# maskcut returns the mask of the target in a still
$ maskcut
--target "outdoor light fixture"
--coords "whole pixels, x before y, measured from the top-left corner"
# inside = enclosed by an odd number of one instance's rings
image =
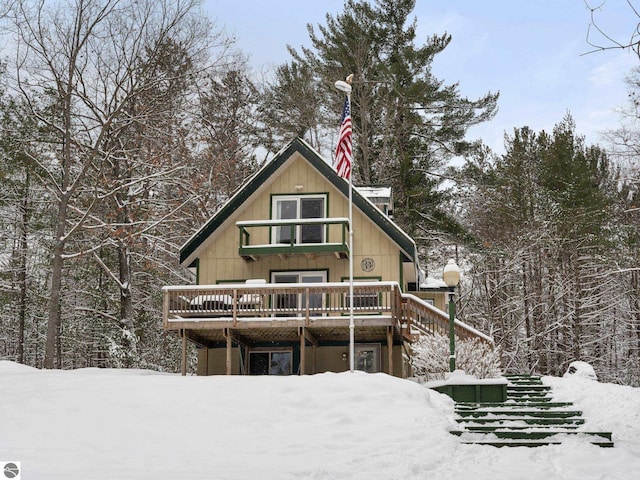
[[[456,367],[455,344],[455,304],[453,300],[454,291],[460,280],[460,270],[454,259],[450,259],[444,268],[443,273],[443,279],[448,288],[449,302],[449,329],[450,351],[449,363],[450,373],[454,371]]]
[[[353,81],[352,80],[353,76],[353,74],[352,74],[347,77],[347,81],[340,80],[336,81],[334,85],[336,89],[345,93],[348,95],[351,94],[352,88],[351,84],[347,82]]]

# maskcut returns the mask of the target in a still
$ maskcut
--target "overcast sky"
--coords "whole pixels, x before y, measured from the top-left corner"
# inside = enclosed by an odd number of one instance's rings
[[[418,44],[422,45],[429,35],[447,32],[452,35],[452,43],[434,60],[433,73],[447,83],[458,82],[461,93],[473,99],[489,91],[500,91],[499,112],[493,120],[471,131],[469,138],[480,138],[497,152],[503,151],[503,134],[526,125],[537,131],[544,129],[550,131],[569,111],[575,119],[578,133],[585,135],[589,143],[601,143],[600,131],[617,127],[620,119],[614,110],[624,103],[627,95],[624,79],[640,62],[635,54],[620,50],[592,53],[586,39],[590,21],[590,13],[584,0],[418,0],[414,12],[418,25]],[[238,48],[247,54],[255,67],[270,67],[291,60],[285,46],[310,46],[306,24],[324,24],[326,13],[334,15],[343,11],[343,0],[206,0],[205,8],[217,25],[236,37]],[[599,23],[612,36],[623,41],[629,39],[639,21],[625,0],[586,0],[592,6],[602,5],[595,15]],[[600,41],[602,37],[592,36],[593,41]]]

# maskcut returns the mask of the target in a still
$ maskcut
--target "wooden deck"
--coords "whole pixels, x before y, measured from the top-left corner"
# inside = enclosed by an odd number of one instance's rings
[[[261,340],[278,341],[298,341],[303,334],[313,342],[328,342],[347,339],[350,320],[349,287],[347,283],[259,284],[176,286],[168,286],[163,289],[164,301],[163,320],[165,329],[179,331],[191,340],[204,346],[227,339],[232,334],[240,343],[250,344]],[[394,341],[414,341],[422,334],[440,333],[448,336],[449,319],[447,314],[411,294],[403,294],[396,282],[357,282],[354,286],[354,318],[356,342],[388,341],[391,334]],[[456,320],[455,329],[457,338],[476,338],[492,344],[491,338]]]

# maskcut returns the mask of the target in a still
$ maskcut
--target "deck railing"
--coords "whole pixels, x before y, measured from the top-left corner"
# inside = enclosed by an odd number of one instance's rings
[[[165,322],[180,321],[191,318],[195,320],[205,318],[213,320],[220,319],[239,321],[250,319],[267,319],[271,317],[281,319],[303,320],[308,323],[317,317],[343,317],[349,314],[349,286],[344,283],[326,283],[280,284],[246,284],[232,285],[164,287],[166,317]],[[395,284],[391,282],[359,282],[354,285],[354,315],[371,315],[397,317],[399,305],[394,304]]]
[[[317,321],[335,320],[348,323],[350,310],[349,283],[337,283],[208,285],[184,286],[168,286],[163,288],[164,302],[164,326],[169,329],[183,328],[190,322],[219,322],[225,326],[234,325],[244,321],[257,321],[266,326],[263,322],[272,320],[278,322],[289,321],[298,322],[302,325],[311,325]],[[402,293],[396,282],[355,282],[354,287],[354,317],[365,326],[369,322],[379,323],[385,319],[400,329],[410,341],[412,332],[448,334],[449,325],[448,314],[412,295]],[[460,338],[476,337],[493,344],[491,338],[463,323],[456,320],[455,327],[456,335]]]
[[[448,336],[450,325],[449,315],[436,307],[411,294],[402,294],[402,318],[405,319],[412,328],[417,329],[420,333],[437,334]],[[470,326],[456,319],[454,320],[454,328],[456,336],[461,339],[466,339],[477,338],[482,341],[493,345],[493,339]]]
[[[345,259],[348,255],[347,235],[349,222],[347,218],[314,218],[310,219],[300,219],[241,221],[236,223],[239,230],[239,255],[246,259],[254,259],[263,255],[314,254],[330,253]]]

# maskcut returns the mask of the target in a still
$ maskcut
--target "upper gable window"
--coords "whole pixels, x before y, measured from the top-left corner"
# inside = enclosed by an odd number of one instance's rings
[[[279,220],[301,220],[319,218],[326,218],[326,213],[327,199],[325,194],[315,194],[313,195],[285,195],[272,197],[272,219]],[[325,226],[320,224],[306,225],[286,225],[273,227],[272,236],[272,243],[300,244],[307,243],[324,243],[325,239]]]

